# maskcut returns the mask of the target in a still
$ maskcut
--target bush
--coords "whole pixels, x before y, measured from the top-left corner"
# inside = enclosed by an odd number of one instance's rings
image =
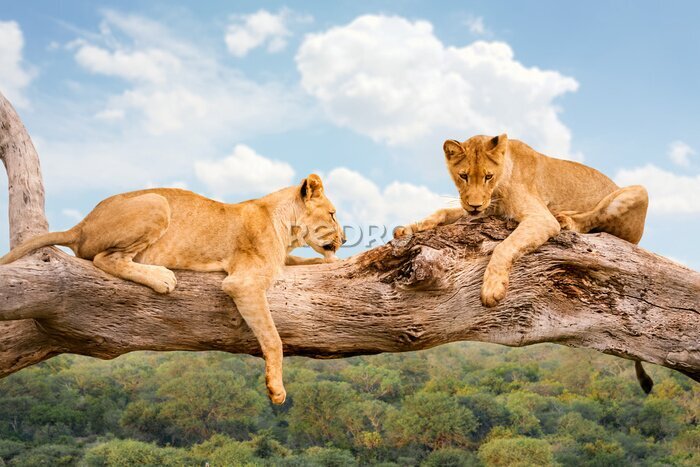
[[[191,448],[191,454],[196,459],[199,464],[209,463],[214,466],[237,465],[263,465],[263,457],[273,457],[276,455],[285,455],[289,452],[276,441],[269,438],[269,432],[255,438],[251,441],[237,441],[225,435],[214,435],[208,440]]]
[[[624,465],[626,460],[625,451],[617,441],[610,441],[598,440],[588,443],[576,443],[572,438],[567,438],[556,447],[556,460],[562,465],[574,465],[578,467],[602,467]]]
[[[34,466],[38,465],[55,466],[72,466],[76,464],[81,457],[81,449],[73,446],[50,444],[45,444],[34,448],[28,451],[23,452],[12,459],[8,464],[12,466]]]
[[[392,421],[393,428],[392,433],[395,444],[399,446],[410,443],[426,446],[431,449],[436,449],[453,446],[462,446],[467,444],[471,434],[476,431],[478,424],[476,417],[468,408],[460,406],[455,398],[446,393],[436,392],[420,392],[406,398],[401,411],[396,413]]]
[[[12,458],[16,456],[27,449],[25,443],[19,441],[0,439],[0,458],[4,461],[8,461]]]
[[[272,431],[270,430],[262,430],[248,443],[253,450],[254,455],[259,458],[264,458],[262,459],[285,457],[291,454],[291,450],[283,446],[280,442],[273,438]]]
[[[557,422],[562,413],[562,404],[558,399],[524,391],[516,391],[505,396],[506,406],[511,411],[512,426],[518,433],[527,436],[536,436],[542,433],[551,434],[556,431]]]
[[[606,437],[606,433],[603,427],[592,421],[585,419],[579,412],[570,412],[559,419],[558,433],[565,433],[579,442],[592,442]]]
[[[545,440],[523,437],[516,437],[514,438],[499,438],[493,439],[482,445],[478,452],[479,459],[490,467],[541,467],[554,465],[554,460],[551,447]]]
[[[232,441],[215,450],[207,460],[210,464],[215,466],[238,465],[254,465],[256,462],[261,463],[262,461],[254,455],[254,450],[249,444],[242,442]]]
[[[279,465],[290,467],[356,467],[358,463],[349,450],[333,448],[312,447],[305,450],[303,454],[291,456],[280,461]]]
[[[700,426],[697,426],[680,434],[676,440],[672,444],[672,450],[674,455],[673,459],[679,464],[685,466],[695,466],[700,465]]]
[[[127,465],[154,466],[177,466],[195,464],[195,459],[189,455],[182,449],[168,447],[162,448],[155,445],[134,440],[114,440],[96,445],[87,451],[83,460],[88,467],[119,467]]]
[[[462,467],[481,466],[482,464],[474,453],[469,451],[453,448],[446,448],[434,451],[426,457],[426,459],[421,463],[421,467]]]
[[[638,416],[637,422],[640,432],[645,435],[654,437],[657,440],[662,440],[674,436],[681,431],[682,423],[679,415],[679,409],[673,401],[665,399],[648,398],[643,404]]]
[[[478,441],[482,440],[495,426],[508,426],[511,422],[511,414],[507,407],[494,398],[493,395],[485,393],[478,393],[462,397],[458,403],[467,408],[473,413],[477,420],[478,424],[477,428],[472,437]]]

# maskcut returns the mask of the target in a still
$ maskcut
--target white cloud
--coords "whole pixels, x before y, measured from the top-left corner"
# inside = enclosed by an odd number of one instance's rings
[[[28,102],[23,93],[24,88],[29,84],[35,73],[23,63],[23,55],[24,39],[23,34],[18,24],[13,21],[0,21],[0,90],[11,103],[18,107],[24,107],[28,106]]]
[[[193,131],[221,134],[233,131],[242,132],[277,126],[283,128],[296,125],[307,113],[301,106],[301,93],[273,84],[257,83],[242,76],[237,70],[228,68],[217,60],[215,53],[182,41],[161,24],[141,17],[107,11],[100,25],[100,33],[77,39],[69,45],[69,49],[74,50],[76,62],[89,72],[111,76],[125,80],[130,85],[122,92],[108,97],[104,108],[95,113],[96,117],[105,122],[120,122],[130,121],[154,136],[182,130],[186,126]],[[297,118],[289,119],[289,113],[294,113]]]
[[[177,131],[184,127],[188,120],[200,120],[205,118],[209,109],[209,104],[206,99],[196,92],[180,86],[173,86],[172,88],[162,91],[158,89],[135,89],[126,91],[120,96],[112,99],[110,104],[115,107],[103,110],[102,115],[122,115],[129,109],[140,111],[145,119],[145,128],[152,134],[157,135]]]
[[[47,190],[85,191],[96,188],[114,191],[141,188],[148,183],[161,184],[171,180],[187,180],[192,177],[193,160],[215,158],[224,154],[239,141],[263,134],[282,132],[305,125],[315,113],[302,89],[273,81],[253,80],[221,61],[218,51],[208,42],[189,42],[162,24],[142,17],[106,10],[96,32],[78,31],[79,37],[63,49],[72,53],[79,67],[89,73],[115,77],[115,83],[105,87],[87,77],[68,86],[66,96],[55,96],[43,102],[45,125],[32,136],[40,148]]]
[[[79,210],[66,208],[67,209],[62,209],[61,214],[66,217],[77,223],[81,221],[85,217]]]
[[[479,16],[469,16],[465,22],[470,32],[475,35],[485,35],[489,33],[489,32],[484,23],[483,17]]]
[[[696,155],[696,151],[686,143],[682,141],[673,141],[669,146],[667,154],[673,163],[679,166],[684,167],[689,167],[691,164],[691,156]]]
[[[302,87],[317,99],[335,123],[390,145],[414,146],[427,141],[432,145],[446,138],[466,138],[477,133],[496,134],[506,131],[513,137],[523,139],[540,151],[559,157],[581,157],[571,153],[571,132],[559,118],[560,109],[552,102],[560,95],[578,90],[578,81],[554,71],[525,66],[516,60],[510,46],[503,42],[478,41],[463,47],[446,46],[434,35],[432,25],[425,21],[410,21],[400,17],[365,15],[344,26],[335,27],[320,33],[307,35],[296,56],[297,65],[302,77]]]
[[[649,193],[650,204],[649,209],[651,213],[670,214],[700,214],[700,174],[693,176],[678,175],[650,164],[637,168],[620,170],[615,177],[615,183],[621,186],[625,186],[639,184],[645,186]]]
[[[124,109],[104,109],[95,114],[95,117],[102,120],[120,120],[125,117],[125,113]]]
[[[272,160],[258,154],[251,148],[245,145],[240,144],[235,146],[231,155],[221,160],[209,161],[195,161],[195,172],[197,176],[215,196],[246,193],[265,194],[293,184],[294,170],[289,164],[276,160]]]
[[[243,57],[255,48],[266,45],[268,52],[273,53],[286,49],[287,41],[291,34],[289,27],[289,22],[309,21],[309,17],[296,15],[291,10],[283,9],[275,13],[262,9],[252,14],[235,16],[227,29],[225,37],[225,42],[230,53],[237,57]]]
[[[382,225],[388,228],[420,220],[441,208],[459,205],[457,201],[453,201],[450,197],[434,193],[426,187],[396,181],[391,183],[382,189],[372,181],[357,172],[343,167],[332,169],[324,178],[324,186],[329,199],[336,205],[340,221],[345,224],[364,225]]]
[[[162,182],[158,183],[150,182],[145,185],[145,188],[176,188],[180,189],[189,190],[189,186],[187,182],[174,180],[176,181]]]
[[[164,83],[168,75],[179,71],[181,64],[179,59],[167,51],[156,49],[139,50],[133,51],[117,50],[111,51],[80,41],[75,54],[76,61],[87,70],[96,73],[119,77],[133,81],[145,81],[160,84]]]

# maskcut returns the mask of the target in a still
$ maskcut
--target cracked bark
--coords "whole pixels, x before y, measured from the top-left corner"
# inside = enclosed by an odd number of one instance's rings
[[[478,300],[482,276],[492,248],[509,234],[515,225],[493,218],[470,223],[461,222],[384,245],[336,264],[288,267],[268,292],[271,311],[284,343],[284,354],[326,358],[424,349],[449,342],[468,340],[519,346],[547,342],[592,349],[625,358],[647,361],[675,369],[700,382],[700,274],[607,234],[581,235],[566,231],[515,264],[507,297],[496,309],[483,308]],[[10,265],[0,266],[0,377],[65,352],[109,359],[134,350],[213,350],[260,355],[259,345],[230,300],[219,288],[224,274],[177,271],[178,287],[171,295],[159,295],[145,287],[109,276],[87,262],[49,247]],[[0,155],[8,170],[11,242],[14,246],[19,240],[46,230],[39,160],[24,127],[7,101],[0,94]]]

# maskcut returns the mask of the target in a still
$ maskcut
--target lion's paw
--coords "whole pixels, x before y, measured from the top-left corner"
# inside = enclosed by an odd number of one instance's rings
[[[558,213],[555,217],[559,224],[562,230],[569,230],[576,231],[576,225],[572,218],[568,214],[562,213]]]
[[[270,399],[272,403],[276,405],[280,405],[284,403],[286,399],[286,392],[284,388],[282,388],[275,390],[268,388],[268,394]]]
[[[339,259],[333,252],[333,254],[329,254],[323,257],[322,259],[322,263],[331,263],[340,261],[340,257]]]
[[[489,272],[487,269],[481,291],[481,301],[484,306],[489,307],[495,307],[499,302],[505,298],[506,293],[508,286],[508,274],[501,272]]]
[[[396,239],[412,234],[413,232],[410,226],[399,226],[394,229],[393,233],[393,237]]]
[[[164,294],[172,292],[175,288],[177,284],[177,280],[175,274],[170,270],[164,267],[159,267],[151,272],[151,280],[153,290],[159,293]]]
[[[576,211],[564,211],[554,215],[559,224],[562,230],[568,230],[576,232],[582,232],[581,224],[582,220],[582,214]]]

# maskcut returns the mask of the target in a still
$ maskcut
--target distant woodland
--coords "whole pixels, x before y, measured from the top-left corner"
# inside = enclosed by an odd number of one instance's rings
[[[656,382],[653,393],[646,397],[636,383],[630,362],[592,352],[547,344],[521,349],[462,342],[420,352],[323,361],[295,357],[286,359],[285,378],[289,395],[286,405],[271,407],[265,394],[262,359],[219,353],[133,353],[108,362],[84,357],[62,356],[23,370],[0,381],[0,465],[104,466],[147,465],[352,466],[356,465],[487,466],[531,466],[700,465],[700,386],[679,373],[655,366],[649,369]]]

